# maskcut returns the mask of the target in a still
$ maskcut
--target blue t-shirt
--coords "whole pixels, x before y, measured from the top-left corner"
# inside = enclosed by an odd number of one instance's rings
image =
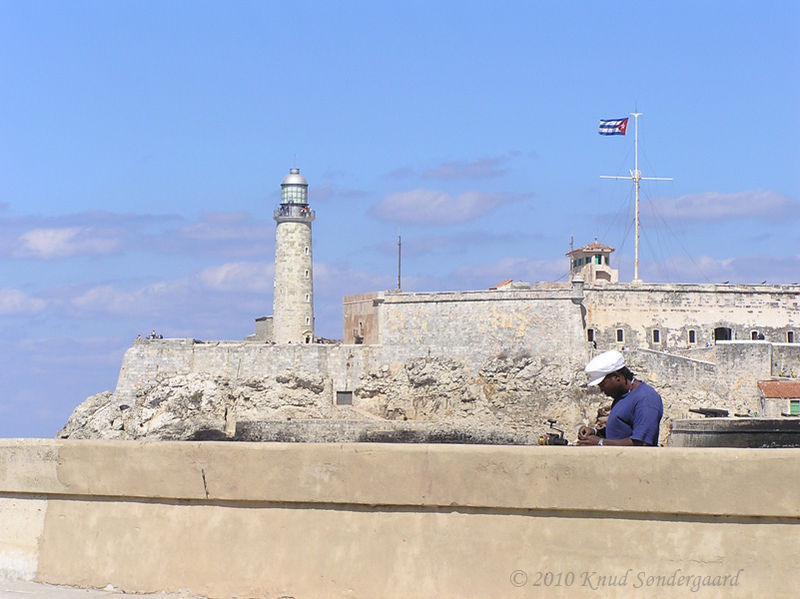
[[[659,434],[659,427],[663,412],[662,398],[652,387],[640,381],[638,386],[633,390],[627,393],[613,405],[608,418],[606,428],[606,438],[613,440],[631,438],[649,445],[657,445]]]

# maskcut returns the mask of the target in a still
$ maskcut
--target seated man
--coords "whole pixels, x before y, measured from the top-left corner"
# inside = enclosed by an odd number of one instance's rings
[[[590,361],[585,370],[590,379],[588,386],[597,386],[607,395],[613,399],[605,430],[599,432],[594,427],[582,426],[578,431],[578,445],[609,445],[620,446],[643,445],[656,446],[658,442],[660,421],[663,415],[662,399],[654,389],[642,381],[636,380],[633,373],[626,367],[623,355],[617,351],[608,351],[597,356]]]

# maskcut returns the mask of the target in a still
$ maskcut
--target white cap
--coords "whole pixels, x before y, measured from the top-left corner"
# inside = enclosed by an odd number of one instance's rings
[[[589,377],[588,386],[596,386],[608,375],[625,367],[625,361],[624,357],[619,351],[611,350],[598,355],[591,360],[584,369]]]

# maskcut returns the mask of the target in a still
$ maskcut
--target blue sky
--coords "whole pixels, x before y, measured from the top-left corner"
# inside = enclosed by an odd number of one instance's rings
[[[316,333],[340,339],[342,295],[395,287],[397,235],[402,237],[404,290],[481,289],[507,279],[530,281],[565,280],[570,239],[579,247],[595,239],[618,249],[612,257],[624,281],[633,277],[633,191],[629,182],[601,180],[599,175],[626,175],[633,162],[633,136],[599,137],[598,121],[640,110],[640,166],[645,176],[674,177],[674,181],[642,184],[641,278],[649,282],[800,282],[800,9],[795,2],[485,2],[2,2],[0,6],[0,358],[0,436],[54,436],[77,404],[91,394],[114,388],[123,353],[139,332],[206,339],[238,339],[254,331],[253,318],[271,313],[274,222],[281,178],[296,164],[309,181],[314,223]]]

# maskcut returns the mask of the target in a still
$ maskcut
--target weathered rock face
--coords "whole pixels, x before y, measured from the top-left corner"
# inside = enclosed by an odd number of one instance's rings
[[[244,343],[217,348],[196,343],[135,345],[126,355],[116,392],[94,395],[78,406],[58,436],[64,438],[149,439],[164,440],[233,438],[237,422],[325,419],[439,423],[465,428],[541,434],[547,431],[546,419],[555,418],[573,443],[578,425],[594,422],[597,409],[609,400],[596,389],[585,388],[584,361],[571,361],[559,356],[538,356],[525,351],[504,351],[491,355],[442,352],[438,355],[396,355],[388,350],[334,346],[323,348],[267,346]],[[685,418],[690,407],[713,406],[740,413],[758,408],[752,397],[738,392],[739,387],[717,379],[713,363],[688,362],[678,357],[673,365],[662,355],[632,353],[629,362],[634,371],[658,390],[664,399],[665,418],[662,422],[662,442],[667,436],[670,418]],[[352,406],[337,406],[334,398],[338,390],[352,391]]]
[[[287,374],[271,378],[252,378],[232,380],[219,376],[196,373],[161,377],[137,391],[134,401],[115,401],[114,394],[107,392],[90,397],[78,407],[58,435],[62,438],[150,439],[169,440],[224,438],[235,426],[234,414],[250,419],[323,418],[332,416],[320,408],[319,395],[327,388],[321,376],[302,376]]]
[[[476,365],[467,360],[443,356],[414,358],[404,362],[374,363],[359,373],[352,386],[353,407],[337,406],[331,400],[334,393],[333,380],[317,372],[289,371],[260,377],[234,378],[221,374],[198,372],[159,375],[125,397],[107,392],[90,397],[76,409],[58,436],[63,438],[168,439],[222,438],[232,435],[237,421],[305,419],[377,418],[392,421],[428,421],[529,431],[539,429],[548,417],[577,422],[593,409],[580,387],[582,374],[574,366],[568,367],[523,353],[498,355]]]

